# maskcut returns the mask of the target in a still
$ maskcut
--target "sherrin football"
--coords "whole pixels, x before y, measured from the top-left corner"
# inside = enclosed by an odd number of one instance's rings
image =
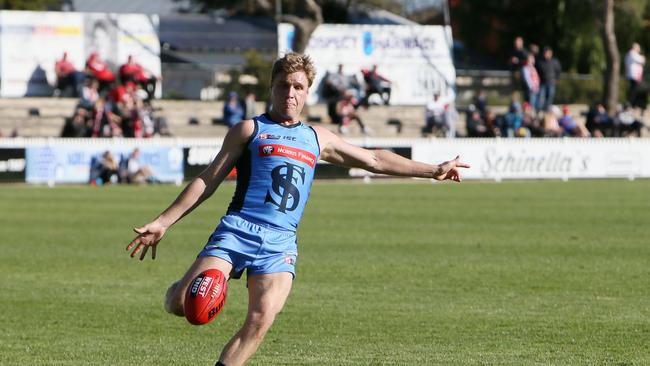
[[[199,274],[188,286],[184,302],[184,311],[186,319],[192,324],[197,325],[201,325],[206,324],[215,318],[217,314],[221,311],[225,303],[227,291],[227,283],[223,274],[220,270],[214,269],[209,269]]]

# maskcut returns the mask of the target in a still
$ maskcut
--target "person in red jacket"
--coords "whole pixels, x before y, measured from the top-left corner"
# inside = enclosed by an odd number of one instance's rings
[[[109,65],[103,60],[97,52],[92,52],[89,56],[86,62],[86,74],[87,74],[97,79],[100,83],[100,91],[104,91],[109,89],[110,85],[115,81],[115,77],[114,73],[110,70]]]
[[[132,55],[129,55],[126,63],[121,66],[119,72],[120,81],[123,83],[130,81],[134,82],[139,85],[142,89],[146,91],[148,100],[154,96],[156,83],[158,79],[154,75],[141,65],[135,61]]]
[[[68,58],[68,53],[64,52],[61,59],[57,60],[55,63],[55,72],[57,77],[56,88],[61,96],[67,96],[76,97],[80,96],[80,93],[84,78],[82,73],[78,71],[72,62]]]

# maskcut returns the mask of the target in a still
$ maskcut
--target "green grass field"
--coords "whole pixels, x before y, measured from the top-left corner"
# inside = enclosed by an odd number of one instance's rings
[[[298,276],[288,302],[250,365],[649,365],[650,357],[650,180],[628,181],[598,181],[431,184],[427,182],[357,183],[316,183],[299,234]],[[210,234],[232,195],[233,185],[228,183],[211,199],[172,229],[159,247],[157,260],[141,262],[129,258],[124,248],[133,236],[130,228],[150,220],[174,198],[181,188],[172,186],[124,187],[55,187],[1,186],[0,191],[1,254],[0,261],[1,306],[0,365],[213,365],[223,345],[242,323],[246,307],[245,282],[231,281],[226,308],[213,323],[198,328],[165,313],[161,301],[166,287],[183,273]]]

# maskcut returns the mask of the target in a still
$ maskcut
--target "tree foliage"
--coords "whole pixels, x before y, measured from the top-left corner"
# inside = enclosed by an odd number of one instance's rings
[[[0,0],[1,9],[8,10],[30,10],[37,11],[56,10],[60,10],[64,0]]]
[[[604,0],[484,0],[482,1],[451,1],[451,17],[454,28],[454,38],[461,40],[468,48],[495,60],[505,68],[508,55],[512,47],[512,41],[517,36],[523,36],[527,44],[534,43],[539,45],[552,47],[560,60],[564,70],[582,73],[600,74],[606,67],[606,59],[600,36],[601,19]],[[616,0],[614,4],[615,28],[619,52],[624,53],[634,41],[639,42],[644,50],[650,50],[650,0]]]

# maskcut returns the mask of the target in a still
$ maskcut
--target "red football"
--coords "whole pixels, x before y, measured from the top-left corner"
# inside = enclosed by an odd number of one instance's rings
[[[192,324],[197,325],[202,325],[212,321],[222,309],[226,299],[227,289],[227,283],[223,274],[220,270],[214,269],[208,269],[197,276],[190,284],[187,289],[184,304],[184,311],[186,319]]]

